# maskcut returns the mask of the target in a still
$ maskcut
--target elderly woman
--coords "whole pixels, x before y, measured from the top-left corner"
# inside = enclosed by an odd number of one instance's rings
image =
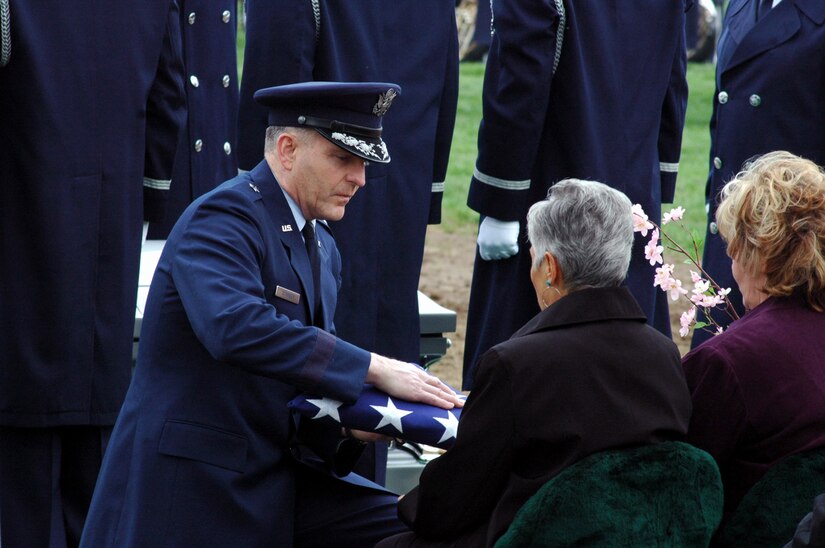
[[[517,511],[542,485],[566,467],[597,451],[684,438],[690,415],[689,395],[680,363],[679,352],[671,340],[645,324],[645,315],[623,284],[629,264],[633,239],[631,204],[626,195],[601,183],[569,179],[552,186],[547,199],[532,206],[526,218],[533,259],[530,274],[541,311],[508,340],[490,349],[480,361],[472,392],[463,411],[455,447],[425,467],[419,485],[399,501],[399,515],[414,531],[385,540],[378,546],[491,546],[507,529]]]
[[[772,152],[756,160],[725,187],[715,218],[732,260],[732,274],[741,288],[746,314],[723,333],[705,342],[684,357],[683,364],[691,391],[694,409],[687,440],[710,453],[720,466],[725,492],[726,512],[733,511],[749,488],[774,464],[786,456],[825,445],[825,251],[825,174],[815,164],[786,152]]]

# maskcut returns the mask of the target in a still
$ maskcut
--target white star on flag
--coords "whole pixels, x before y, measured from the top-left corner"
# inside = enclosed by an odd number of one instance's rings
[[[438,442],[439,444],[451,438],[455,438],[457,434],[457,430],[459,421],[451,411],[447,411],[448,417],[446,418],[432,417],[445,428],[445,431],[441,438]]]
[[[387,398],[387,406],[381,406],[371,405],[372,408],[379,412],[382,416],[381,420],[375,428],[377,430],[386,425],[392,425],[399,433],[403,433],[401,418],[412,413],[411,411],[398,410],[390,398]]]
[[[338,410],[338,408],[344,404],[339,401],[327,398],[321,399],[307,399],[306,401],[318,407],[319,409],[318,413],[312,418],[316,420],[325,416],[329,416],[338,422],[341,422]]]

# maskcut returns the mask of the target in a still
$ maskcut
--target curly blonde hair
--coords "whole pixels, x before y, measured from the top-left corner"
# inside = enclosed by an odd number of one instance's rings
[[[764,272],[766,276],[766,286],[763,290],[770,296],[788,296],[797,291],[803,292],[810,307],[818,311],[825,309],[825,172],[813,162],[784,151],[767,153],[756,159],[724,187],[716,216],[719,233],[727,243],[727,253],[747,271],[753,274]]]

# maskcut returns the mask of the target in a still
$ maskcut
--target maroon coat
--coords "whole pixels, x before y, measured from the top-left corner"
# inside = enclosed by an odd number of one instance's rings
[[[597,451],[683,438],[690,418],[689,395],[674,342],[644,323],[646,318],[627,288],[586,288],[572,293],[538,314],[507,341],[490,349],[480,360],[473,390],[462,413],[455,447],[425,467],[419,485],[399,502],[399,514],[420,537],[451,540],[487,524],[487,541],[490,545],[506,530],[519,508],[547,481],[568,466]]]
[[[693,400],[693,412],[687,440],[710,453],[719,465],[724,485],[726,512],[733,511],[747,490],[775,463],[787,456],[825,445],[825,315],[807,307],[803,299],[797,296],[789,298],[770,298],[733,323],[724,333],[705,342],[684,357],[683,364]]]

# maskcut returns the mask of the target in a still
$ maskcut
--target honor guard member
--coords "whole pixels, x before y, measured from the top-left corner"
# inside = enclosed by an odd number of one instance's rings
[[[5,66],[0,67],[0,308],[0,542],[5,547],[77,546],[104,450],[130,381],[136,296],[143,220],[159,220],[169,183],[179,130],[184,122],[183,82],[177,4],[170,0],[119,1],[85,2],[79,11],[75,2],[11,2],[9,25],[2,28],[3,43],[9,45]]]
[[[333,323],[342,260],[325,219],[340,219],[353,195],[365,184],[365,161],[388,162],[389,152],[381,137],[381,116],[400,89],[394,84],[314,82],[264,89],[254,95],[270,111],[263,162],[194,201],[185,211],[168,237],[149,291],[134,377],[105,457],[82,540],[87,547],[182,546],[370,546],[384,536],[403,528],[396,516],[396,496],[359,477],[347,474],[360,449],[360,441],[343,436],[341,427],[329,427],[291,417],[286,404],[301,391],[336,401],[354,403],[366,381],[394,396],[448,408],[461,403],[449,388],[417,366],[373,354],[335,337]]]
[[[531,261],[525,231],[525,216],[530,205],[545,198],[549,187],[561,179],[572,177],[595,179],[624,192],[654,219],[660,216],[661,203],[673,200],[687,96],[683,1],[639,0],[610,0],[583,2],[567,0],[515,0],[493,3],[494,33],[483,84],[483,117],[479,130],[477,159],[467,204],[481,215],[466,334],[463,387],[470,390],[476,362],[488,348],[508,338],[538,311],[528,273]],[[642,238],[636,238],[627,283],[651,325],[670,336],[667,296],[652,285],[654,270],[644,258]]]
[[[149,225],[148,235],[149,239],[165,239],[179,216],[191,201],[237,174],[237,164],[235,152],[238,98],[237,44],[237,0],[179,0],[183,56],[186,78],[185,84],[187,111],[187,122],[180,136],[166,213],[163,221]]]
[[[398,107],[386,121],[384,134],[393,146],[391,164],[372,161],[366,170],[371,191],[355,196],[344,219],[331,223],[342,257],[342,284],[335,322],[340,337],[363,348],[406,361],[419,361],[420,325],[417,296],[427,225],[440,223],[441,203],[456,112],[458,85],[458,50],[454,0],[427,0],[395,2],[390,10],[385,3],[372,0],[306,0],[286,2],[248,0],[246,45],[239,115],[239,168],[252,169],[261,156],[261,137],[266,125],[266,111],[253,101],[253,91],[263,87],[313,80],[352,81],[390,81],[398,83],[405,92],[397,99]],[[372,478],[383,484],[385,473],[385,448],[379,448]]]
[[[825,1],[813,0],[731,0],[727,9],[719,42],[716,72],[716,92],[710,124],[711,143],[709,173],[706,189],[708,220],[702,267],[722,287],[732,287],[727,301],[741,316],[744,312],[741,294],[731,272],[731,261],[716,226],[715,211],[721,189],[754,157],[775,150],[785,150],[825,166],[825,26]],[[696,346],[711,336],[715,330],[698,330],[694,331],[692,346]],[[718,310],[713,313],[714,320],[724,328],[732,321],[728,313]]]

